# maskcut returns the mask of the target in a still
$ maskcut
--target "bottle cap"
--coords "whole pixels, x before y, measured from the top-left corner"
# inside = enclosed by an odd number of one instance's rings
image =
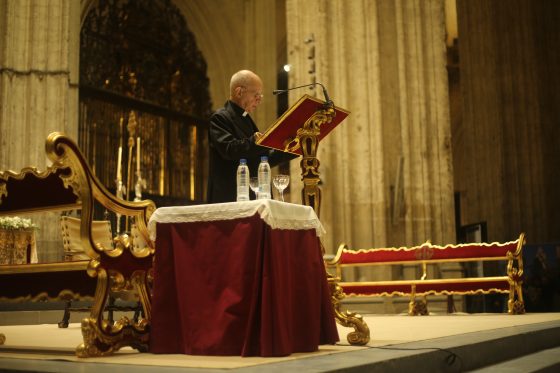
[[[266,156],[261,156],[261,162],[268,161],[268,157]]]
[[[242,158],[240,160],[240,164],[246,164],[247,163],[246,159]]]

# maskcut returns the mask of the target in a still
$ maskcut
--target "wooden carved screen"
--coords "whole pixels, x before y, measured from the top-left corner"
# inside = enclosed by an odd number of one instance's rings
[[[141,146],[140,164],[142,177],[147,182],[141,196],[154,200],[157,206],[200,203],[204,200],[207,164],[207,122],[211,109],[206,72],[206,64],[180,11],[168,0],[100,0],[89,12],[82,26],[80,56],[80,98],[79,143],[97,176],[109,190],[116,190],[118,148],[122,145],[122,179],[128,180],[129,141],[133,141],[131,175],[132,183],[127,199],[134,200],[134,185],[136,181],[136,139],[140,136]],[[134,113],[136,127],[130,131],[130,114]]]

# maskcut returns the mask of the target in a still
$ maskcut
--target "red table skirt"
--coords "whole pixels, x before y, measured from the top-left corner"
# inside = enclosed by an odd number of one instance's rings
[[[151,353],[179,353],[199,355],[284,356],[296,352],[315,352],[320,344],[334,344],[339,340],[318,239],[315,230],[275,230],[266,225],[256,213],[253,217],[215,222],[175,223],[158,223],[154,269],[150,347]]]

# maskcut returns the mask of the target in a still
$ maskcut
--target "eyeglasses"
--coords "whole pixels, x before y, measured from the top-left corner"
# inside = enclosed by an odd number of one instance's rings
[[[264,96],[265,95],[258,91],[246,89],[248,88],[243,86],[240,88],[242,88],[251,94],[252,93],[254,92],[254,98],[257,99],[263,99]]]

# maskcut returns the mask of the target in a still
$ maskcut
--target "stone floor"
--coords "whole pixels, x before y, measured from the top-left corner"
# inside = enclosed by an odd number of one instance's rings
[[[0,348],[0,367],[3,371],[92,372],[151,372],[157,367],[158,372],[214,372],[223,371],[262,372],[265,368],[268,373],[293,371],[318,372],[340,371],[349,372],[401,372],[405,371],[426,372],[454,372],[475,370],[501,372],[560,371],[560,312],[522,315],[492,314],[448,314],[416,317],[401,315],[365,315],[364,319],[370,327],[372,341],[365,347],[348,346],[345,335],[353,329],[339,327],[341,342],[336,346],[322,346],[316,354],[295,354],[289,357],[279,358],[206,357],[182,355],[155,355],[126,350],[110,357],[85,359],[79,359],[72,355],[75,346],[81,342],[80,324],[72,324],[70,328],[64,331],[51,324],[20,326],[0,326],[0,332],[6,335],[6,344]],[[64,333],[69,338],[61,338]]]

